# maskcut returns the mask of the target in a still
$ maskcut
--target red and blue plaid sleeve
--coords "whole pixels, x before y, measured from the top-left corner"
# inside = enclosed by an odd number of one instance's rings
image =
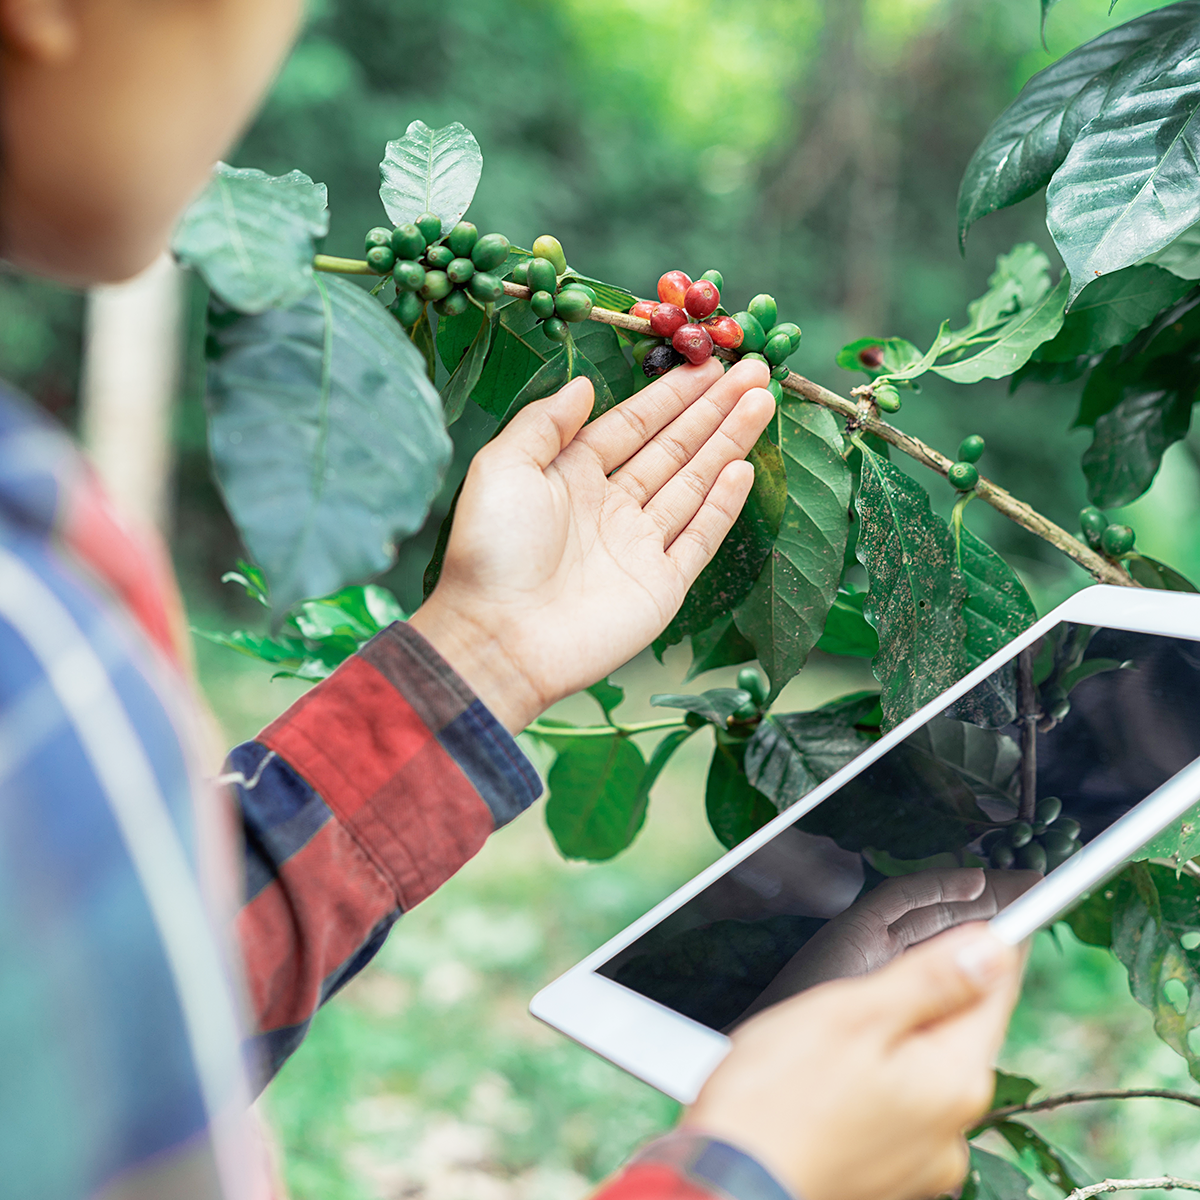
[[[256,1045],[263,1083],[299,1044],[316,1009],[373,958],[397,917],[425,899],[479,850],[489,834],[526,809],[542,793],[541,781],[512,738],[428,642],[406,624],[398,623],[381,633],[250,742],[233,750],[229,771],[239,794],[245,845],[245,902],[236,920],[250,997],[257,1023]]]
[[[793,1196],[755,1159],[732,1145],[704,1135],[685,1131],[671,1134],[647,1145],[621,1171],[594,1194],[591,1200],[794,1200]]]

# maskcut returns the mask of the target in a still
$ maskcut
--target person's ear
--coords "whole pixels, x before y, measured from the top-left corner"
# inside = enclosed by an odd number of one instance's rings
[[[0,44],[12,54],[47,64],[61,63],[71,57],[77,45],[78,33],[76,5],[73,0],[0,0]]]

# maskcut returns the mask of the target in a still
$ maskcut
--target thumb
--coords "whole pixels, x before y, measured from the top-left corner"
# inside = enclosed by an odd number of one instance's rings
[[[572,380],[556,393],[528,404],[520,410],[494,440],[493,447],[523,454],[533,460],[543,471],[573,439],[586,422],[594,404],[594,387],[587,378],[581,376]]]
[[[881,985],[887,977],[889,986],[884,990],[894,1031],[899,1036],[946,1019],[971,1007],[1000,988],[1005,981],[1014,981],[1020,967],[1018,950],[1002,942],[981,922],[956,928],[908,951],[879,972]]]

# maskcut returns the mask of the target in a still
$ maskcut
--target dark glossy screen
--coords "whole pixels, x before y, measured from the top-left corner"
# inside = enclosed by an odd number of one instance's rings
[[[601,974],[715,1029],[727,1029],[765,1006],[822,980],[871,971],[911,945],[964,920],[987,919],[1066,858],[1200,755],[1200,643],[1102,628],[1061,625],[965,698],[917,731],[599,969]],[[866,747],[879,735],[860,706],[852,733]]]

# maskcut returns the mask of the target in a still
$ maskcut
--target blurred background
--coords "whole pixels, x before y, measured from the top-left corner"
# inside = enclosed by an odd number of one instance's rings
[[[959,322],[1002,251],[1031,240],[1053,254],[1040,197],[979,223],[962,257],[954,240],[957,179],[985,129],[1030,75],[1081,41],[1158,4],[1124,0],[1111,18],[1107,0],[1068,0],[1053,9],[1042,48],[1037,0],[758,0],[752,5],[678,0],[314,0],[306,32],[231,162],[279,173],[298,167],[329,187],[333,218],[326,251],[357,256],[364,231],[384,219],[376,192],[382,146],[418,117],[433,127],[461,120],[482,144],[486,170],[470,219],[527,247],[540,232],[557,234],[574,266],[648,296],[663,270],[720,268],[735,304],[768,290],[806,335],[794,368],[842,392],[860,381],[834,366],[835,351],[853,337],[899,335],[926,346],[944,317]],[[572,1200],[676,1115],[673,1104],[533,1022],[524,1009],[531,993],[719,855],[702,813],[706,748],[695,738],[659,782],[645,831],[629,853],[600,867],[561,862],[535,812],[502,833],[457,879],[400,924],[376,962],[317,1018],[312,1035],[267,1094],[295,1196],[304,1200],[427,1197],[445,1200]],[[0,270],[0,371],[86,439],[136,506],[167,528],[195,626],[228,629],[258,622],[260,611],[220,580],[240,550],[208,474],[203,415],[203,293],[166,275],[150,293],[106,292],[88,299]],[[1116,963],[1063,935],[1040,940],[1005,1062],[1059,1091],[1096,1086],[1189,1086],[1182,1061],[1155,1040]],[[936,378],[906,404],[900,425],[946,451],[971,431],[988,438],[987,474],[1068,528],[1085,497],[1078,461],[1089,435],[1070,429],[1077,397],[1071,388],[956,387]],[[1148,1100],[1070,1109],[1037,1120],[1098,1176],[1200,1172],[1196,1110]],[[1142,550],[1200,578],[1200,440],[1172,447],[1153,491],[1126,512]],[[301,684],[271,681],[267,667],[198,641],[201,679],[232,743],[252,735],[301,691]],[[980,504],[969,521],[1019,568],[1043,612],[1086,581],[1066,560]],[[439,508],[384,581],[412,608],[441,514],[486,426],[467,418],[455,427],[459,452]],[[165,293],[178,295],[179,357],[131,379],[122,329],[148,337]],[[785,698],[799,709],[865,685],[863,664],[816,657]],[[630,688],[629,720],[646,715],[644,696],[679,687],[687,655],[675,652],[662,667],[643,657],[617,675]],[[171,404],[158,416],[128,409],[129,395],[167,387]],[[935,505],[948,514],[954,494],[928,476]],[[563,714],[593,720],[588,701],[573,700]]]

